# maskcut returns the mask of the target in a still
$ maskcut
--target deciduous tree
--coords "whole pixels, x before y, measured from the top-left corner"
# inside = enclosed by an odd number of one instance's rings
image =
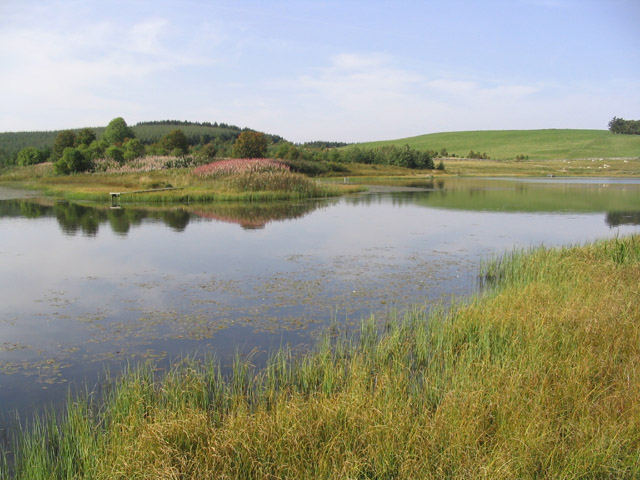
[[[179,129],[175,129],[169,133],[162,139],[161,143],[164,149],[171,152],[178,150],[182,155],[187,153],[188,149],[188,140],[186,136],[183,131]]]
[[[241,133],[233,144],[232,156],[236,158],[263,158],[267,150],[268,142],[266,136],[262,133],[248,130]]]
[[[27,146],[29,147],[25,147],[19,151],[17,157],[17,161],[18,165],[23,166],[31,165],[39,163],[42,161],[42,156],[40,151],[36,148],[32,146]]]
[[[61,158],[56,161],[54,165],[54,171],[59,174],[66,174],[83,172],[91,169],[92,163],[90,159],[86,158],[80,150],[72,147],[68,147],[64,149]]]
[[[78,132],[75,137],[75,147],[84,146],[88,146],[97,139],[95,131],[90,128],[84,128]]]
[[[65,130],[58,133],[54,142],[52,149],[51,159],[55,162],[61,158],[65,149],[71,147],[75,147],[75,133],[71,130]]]
[[[124,160],[132,160],[140,157],[145,154],[145,148],[143,144],[137,139],[132,139],[123,144],[124,156]]]
[[[124,160],[124,153],[123,149],[115,145],[111,145],[110,147],[106,149],[105,153],[106,157],[123,164]]]
[[[103,135],[103,137],[108,143],[113,144],[121,144],[128,138],[130,139],[135,138],[135,134],[131,128],[127,126],[125,120],[121,117],[117,117],[110,122],[107,127]]]

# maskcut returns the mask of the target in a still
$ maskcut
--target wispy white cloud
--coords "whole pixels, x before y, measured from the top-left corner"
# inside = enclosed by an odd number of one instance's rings
[[[6,21],[0,24],[0,90],[6,98],[4,102],[8,110],[19,111],[28,118],[38,113],[46,116],[46,110],[111,112],[130,104],[136,100],[126,98],[126,92],[135,84],[141,85],[155,75],[165,74],[182,68],[213,63],[212,56],[184,50],[171,42],[172,25],[170,19],[158,17],[123,23],[105,20],[68,16],[58,21],[54,17],[61,14],[52,9],[38,12],[50,20],[37,23],[17,20],[17,13],[12,22]],[[34,11],[22,11],[20,18],[31,18]],[[14,116],[13,123],[20,126],[20,119]]]
[[[38,91],[40,86],[48,93],[47,84],[64,88],[66,84],[72,88],[83,87],[91,88],[98,84],[107,84],[117,78],[140,77],[165,70],[208,62],[208,59],[169,49],[162,40],[162,32],[170,23],[165,19],[154,19],[125,27],[102,23],[77,29],[70,34],[63,31],[35,29],[20,27],[3,30],[0,34],[0,41],[4,46],[3,86],[12,89]]]
[[[326,67],[317,69],[311,74],[304,75],[292,82],[285,82],[287,88],[294,92],[296,100],[306,106],[307,118],[305,125],[309,131],[309,123],[325,138],[336,138],[360,141],[416,135],[429,132],[456,129],[456,125],[465,125],[472,129],[477,125],[491,125],[498,129],[498,122],[514,114],[514,106],[528,104],[533,95],[543,91],[543,86],[508,83],[483,82],[452,78],[428,78],[424,73],[395,65],[394,59],[386,55],[377,53],[365,54],[343,53],[332,57]],[[529,111],[528,106],[521,111]]]
[[[481,85],[477,82],[465,80],[447,79],[437,79],[426,82],[426,85],[435,91],[444,93],[465,101],[475,101],[502,98],[514,99],[526,97],[541,91],[542,87],[538,85],[498,84],[491,84]]]
[[[334,107],[339,109],[350,108],[356,108],[376,111],[388,106],[389,102],[396,102],[405,97],[425,79],[419,74],[391,66],[387,56],[379,54],[341,54],[332,58],[329,66],[317,69],[315,73],[302,76],[296,80],[296,88],[321,96],[324,100],[332,103]]]
[[[519,0],[506,9],[494,1],[481,8],[469,0],[463,16],[447,3],[407,2],[392,10],[376,5],[369,7],[337,3],[268,4],[190,0],[179,4],[169,1],[28,0],[0,1],[0,130],[59,128],[105,124],[115,116],[123,116],[130,122],[149,119],[179,118],[233,123],[279,134],[296,141],[327,139],[358,141],[408,136],[437,131],[498,128],[597,127],[614,115],[633,117],[638,110],[637,55],[632,47],[621,53],[610,45],[636,45],[638,33],[619,19],[637,17],[633,1],[604,2],[581,8],[576,0]],[[560,50],[555,38],[571,38],[575,43]],[[447,19],[458,19],[457,35],[450,35]],[[531,33],[551,29],[540,41]],[[484,35],[474,33],[480,23],[488,27]],[[552,17],[544,5],[555,8]]]

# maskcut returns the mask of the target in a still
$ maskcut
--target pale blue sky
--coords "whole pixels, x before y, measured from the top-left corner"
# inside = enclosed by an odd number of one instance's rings
[[[640,0],[582,0],[310,1],[182,1],[0,0],[0,131],[41,130],[105,125],[118,115],[132,125],[139,121],[169,119],[225,122],[281,135],[295,142],[318,140],[362,141],[395,138],[442,131],[547,128],[605,128],[611,116],[640,120]]]

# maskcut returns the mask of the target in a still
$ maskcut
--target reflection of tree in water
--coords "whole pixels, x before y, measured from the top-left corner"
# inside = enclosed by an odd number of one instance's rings
[[[101,223],[109,223],[113,232],[120,236],[126,236],[132,226],[138,226],[146,219],[162,223],[177,231],[184,231],[190,220],[191,215],[182,209],[150,210],[135,208],[126,208],[112,209],[92,207],[75,204],[59,203],[54,209],[61,227],[66,234],[74,234],[80,229],[84,235],[95,236]]]
[[[227,203],[203,205],[192,209],[193,213],[201,217],[229,223],[234,223],[238,224],[245,229],[263,229],[268,222],[290,219],[299,218],[327,203],[326,201],[318,202],[307,201],[299,203],[284,202],[272,203],[262,203],[258,204],[250,203]]]
[[[145,211],[131,209],[110,209],[107,213],[108,220],[112,230],[116,234],[120,236],[126,236],[132,226],[139,226],[146,217]]]
[[[53,212],[63,232],[68,235],[74,235],[80,231],[86,236],[95,236],[99,229],[100,224],[106,221],[106,213],[92,207],[88,207],[77,204],[64,202],[59,202],[53,206]]]
[[[387,192],[383,195],[377,195],[373,194],[369,195],[362,195],[345,199],[345,202],[352,205],[363,205],[367,206],[379,204],[384,204],[388,203],[390,198],[393,206],[399,206],[420,204],[420,200],[423,202],[432,195],[446,195],[446,191],[433,191],[423,190],[425,191],[410,192],[405,191],[395,192]]]
[[[38,218],[46,216],[51,216],[51,211],[52,205],[43,203],[41,204],[33,201],[15,200],[4,200],[0,202],[0,218],[4,217],[11,218]]]
[[[81,233],[86,236],[96,236],[102,223],[108,223],[113,233],[119,236],[126,236],[132,227],[139,226],[145,221],[163,224],[178,232],[184,231],[194,216],[239,224],[246,229],[263,228],[269,221],[298,218],[328,202],[306,202],[296,203],[284,202],[269,204],[254,204],[250,203],[238,204],[208,204],[184,207],[158,208],[114,208],[90,206],[62,201],[58,202],[36,199],[0,201],[0,217],[31,218],[53,217],[57,219],[59,226],[66,235],[74,235]]]
[[[620,211],[618,212],[607,212],[605,220],[606,224],[610,227],[615,227],[621,225],[640,225],[640,211]]]
[[[67,235],[75,235],[79,233],[88,236],[95,236],[99,230],[101,224],[108,223],[115,234],[121,236],[126,236],[132,226],[138,226],[146,219],[162,223],[178,231],[183,231],[189,223],[191,215],[183,209],[151,210],[136,208],[116,209],[83,205],[64,201],[54,202],[31,199],[29,200],[9,200],[0,202],[0,217],[14,217],[31,218],[52,217],[56,218],[61,229]]]

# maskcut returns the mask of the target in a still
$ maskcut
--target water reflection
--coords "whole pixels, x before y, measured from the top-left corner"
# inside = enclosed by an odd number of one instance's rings
[[[228,203],[209,204],[192,207],[191,212],[200,217],[239,225],[244,229],[251,230],[262,229],[270,222],[295,219],[302,217],[324,205],[328,205],[332,201],[307,201],[295,203],[288,202],[268,203],[242,203],[238,204]]]
[[[640,211],[621,211],[617,212],[607,212],[605,221],[611,228],[623,225],[640,225]]]
[[[457,179],[415,179],[403,185],[399,182],[372,188],[370,193],[321,202],[283,202],[271,204],[232,204],[126,207],[122,208],[45,200],[0,200],[0,409],[24,408],[23,412],[65,395],[68,381],[85,381],[91,386],[106,364],[116,371],[124,364],[146,358],[175,358],[182,354],[215,353],[225,361],[237,351],[268,351],[284,343],[308,345],[310,337],[333,321],[355,324],[372,313],[383,314],[393,307],[437,303],[472,293],[477,286],[478,262],[497,253],[542,244],[551,245],[580,243],[611,235],[639,232],[640,185],[570,185],[499,180]]]
[[[89,237],[96,237],[102,224],[109,224],[113,233],[119,236],[127,236],[132,227],[138,227],[144,222],[161,223],[176,232],[183,232],[191,222],[205,219],[240,225],[245,230],[261,229],[271,222],[300,218],[318,208],[329,203],[328,201],[314,201],[294,203],[288,202],[254,204],[250,203],[227,203],[194,205],[175,207],[140,208],[131,206],[114,208],[43,199],[29,199],[27,200],[10,200],[0,201],[0,217],[26,218],[31,219],[55,217],[64,235],[73,236],[79,234]]]
[[[380,187],[377,193],[392,197],[394,204],[398,206],[412,204],[430,207],[470,211],[522,212],[574,212],[578,213],[623,211],[640,204],[640,179],[589,179],[581,182],[574,179],[507,179],[457,178],[435,179],[427,177],[419,179],[394,179],[390,182],[391,188]],[[374,195],[351,198],[351,203],[371,205],[378,201]],[[363,179],[362,183],[373,182],[373,179]]]

